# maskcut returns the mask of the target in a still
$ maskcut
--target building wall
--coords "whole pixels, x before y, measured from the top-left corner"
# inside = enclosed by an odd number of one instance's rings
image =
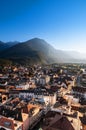
[[[24,96],[24,98],[28,96],[30,96],[34,98],[42,98],[45,102],[45,103],[49,104],[49,103],[53,105],[54,103],[55,105],[56,99],[56,93],[55,93],[52,95],[46,95],[42,94],[38,95],[40,94],[28,93],[21,93],[20,92],[19,97]]]
[[[29,88],[29,84],[24,84],[26,85],[21,84],[19,85],[17,85],[16,88],[20,88],[25,89],[25,90]]]
[[[28,117],[23,123],[23,130],[28,130],[29,128],[29,115]]]

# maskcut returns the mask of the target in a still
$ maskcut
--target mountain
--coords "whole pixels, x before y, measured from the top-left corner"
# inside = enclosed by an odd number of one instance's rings
[[[7,45],[11,46],[1,52],[0,54],[0,58],[8,59],[9,60],[13,60],[11,61],[19,63],[23,64],[27,64],[40,63],[48,63],[46,64],[55,63],[65,63],[63,62],[67,63],[76,62],[81,62],[86,61],[86,60],[80,60],[81,58],[79,60],[80,55],[79,53],[67,51],[57,50],[54,48],[44,40],[43,39],[36,38],[29,40],[25,42],[21,42],[21,43],[18,42],[14,44],[15,43],[9,43],[5,45]]]
[[[1,41],[0,42],[0,51],[6,50],[7,49],[19,43],[20,42],[15,42],[17,41],[13,42],[9,42],[5,43]]]
[[[6,45],[4,42],[0,41],[0,51],[2,51],[10,47],[8,46],[10,45]]]
[[[0,58],[3,58],[11,60],[16,62],[23,63],[23,64],[26,63],[51,63],[55,62],[56,55],[54,59],[54,56],[52,54],[53,52],[54,54],[56,50],[46,42],[44,40],[36,38],[35,38],[33,39],[32,39],[28,41],[24,42],[20,44],[20,43],[15,45],[11,47],[6,50],[5,49],[2,53],[1,51]]]
[[[4,44],[9,45],[9,47],[11,47],[15,45],[21,43],[17,41],[11,41]]]

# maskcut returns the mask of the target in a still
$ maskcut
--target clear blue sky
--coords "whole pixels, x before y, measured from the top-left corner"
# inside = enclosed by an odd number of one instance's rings
[[[85,51],[86,51],[86,0],[0,0],[0,40],[3,41],[7,42],[8,41],[25,41],[35,37],[38,37],[44,39],[58,49],[69,50]]]

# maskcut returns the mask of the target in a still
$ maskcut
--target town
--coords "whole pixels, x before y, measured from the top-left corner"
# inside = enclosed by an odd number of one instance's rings
[[[0,130],[86,130],[86,64],[53,64],[49,65],[38,65],[28,66],[16,65],[0,66]]]

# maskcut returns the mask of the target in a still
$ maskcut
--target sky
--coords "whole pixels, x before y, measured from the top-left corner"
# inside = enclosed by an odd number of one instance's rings
[[[85,52],[86,50],[86,0],[0,0],[0,40],[5,42],[12,41],[26,41],[28,40],[36,37],[41,38],[45,40],[50,44],[54,46],[56,49],[65,50],[73,50],[81,52]]]

